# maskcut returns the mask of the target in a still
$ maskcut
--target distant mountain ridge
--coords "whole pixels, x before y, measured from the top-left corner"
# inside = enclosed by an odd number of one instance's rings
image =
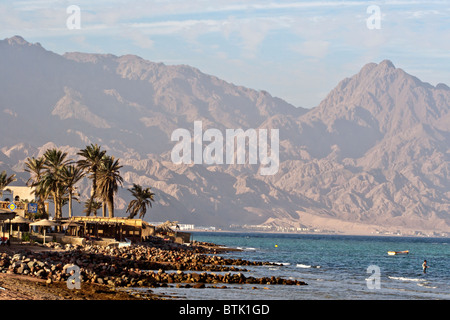
[[[50,146],[58,146],[75,156],[77,150],[92,142],[100,144],[112,154],[120,158],[125,185],[116,200],[119,216],[129,198],[127,188],[136,183],[155,188],[157,201],[145,219],[155,221],[171,219],[201,225],[260,224],[297,227],[304,226],[343,232],[364,233],[401,230],[406,233],[417,231],[450,232],[450,88],[444,84],[430,85],[396,67],[388,60],[363,66],[360,72],[341,81],[318,106],[309,110],[294,106],[265,92],[237,86],[188,66],[169,66],[148,61],[134,55],[116,56],[108,54],[66,53],[62,56],[46,50],[39,44],[31,44],[18,36],[0,41],[0,111],[4,120],[1,128],[0,169],[12,170],[25,182],[28,177],[22,170],[26,157],[43,153]],[[256,165],[174,165],[170,159],[170,152],[175,143],[170,141],[170,135],[177,127],[192,130],[194,121],[201,121],[206,128],[280,129],[280,166],[278,174],[271,176],[260,176]],[[89,186],[86,180],[79,185],[83,196],[88,197]]]

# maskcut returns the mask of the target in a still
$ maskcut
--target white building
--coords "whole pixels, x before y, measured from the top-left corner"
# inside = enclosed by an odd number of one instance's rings
[[[179,228],[180,231],[193,230],[195,229],[195,225],[193,224],[178,224]]]
[[[0,201],[23,201],[27,200],[28,202],[35,201],[35,196],[33,192],[35,188],[34,187],[22,186],[7,186],[2,192],[1,194]]]

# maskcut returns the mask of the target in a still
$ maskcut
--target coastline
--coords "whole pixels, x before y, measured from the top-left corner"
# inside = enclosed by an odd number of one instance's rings
[[[20,254],[20,252],[29,251],[30,253],[43,252],[59,252],[62,250],[44,246],[13,244],[10,246],[0,246],[0,285],[0,300],[143,300],[141,296],[118,290],[114,288],[94,283],[84,283],[79,290],[73,289],[69,289],[65,281],[57,282],[27,274],[27,275],[15,272],[14,269],[6,270],[4,267],[5,263],[4,254],[13,255]],[[149,294],[144,299],[159,299],[159,297]]]
[[[266,256],[267,261],[253,261],[250,255],[237,255],[245,258],[239,259],[220,254],[227,252],[237,251],[245,253],[246,249],[224,247],[218,238],[209,242],[195,240],[189,245],[182,245],[159,238],[144,244],[135,244],[119,248],[102,247],[94,245],[78,246],[63,246],[53,243],[47,245],[15,244],[8,246],[0,246],[0,300],[143,300],[179,300],[178,292],[183,291],[185,296],[203,297],[201,289],[214,290],[214,297],[230,297],[230,292],[245,285],[255,295],[266,296],[262,289],[272,289],[290,291],[289,286],[317,285],[314,277],[300,277],[290,278],[288,274],[278,273],[279,268],[285,265]],[[76,265],[80,267],[81,289],[69,289],[67,282],[69,276],[66,271],[68,265]],[[266,266],[265,272],[258,275],[253,274],[254,266]],[[309,287],[297,292],[311,292]],[[280,236],[290,236],[283,232]]]
[[[397,234],[356,233],[343,233],[321,232],[289,232],[269,231],[247,230],[227,230],[223,229],[217,230],[208,230],[195,229],[187,231],[193,234],[198,233],[220,233],[243,234],[260,234],[283,235],[308,235],[315,236],[313,235],[322,236],[350,236],[373,237],[386,237],[409,238],[436,238],[440,239],[444,238],[450,238],[450,234],[443,236],[432,235],[434,236],[425,235]]]
[[[15,244],[0,247],[0,300],[171,300],[168,296],[160,296],[152,293],[152,288],[172,286],[187,288],[202,289],[207,284],[219,289],[226,289],[228,284],[283,285],[307,285],[304,281],[285,279],[275,276],[259,278],[245,276],[246,266],[263,265],[276,265],[276,263],[223,258],[217,255],[223,252],[241,250],[230,248],[225,248],[216,244],[195,242],[189,246],[159,240],[154,242],[119,248],[111,248],[88,245],[84,247],[78,246],[68,246],[64,248],[59,245],[51,244],[45,245]],[[70,275],[66,269],[75,264],[80,269],[80,289],[70,289],[68,283]]]

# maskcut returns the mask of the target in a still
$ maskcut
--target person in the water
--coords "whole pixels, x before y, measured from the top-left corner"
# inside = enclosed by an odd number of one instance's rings
[[[422,263],[423,273],[426,273],[427,269],[428,268],[429,268],[427,264],[427,260],[424,260],[423,265]]]

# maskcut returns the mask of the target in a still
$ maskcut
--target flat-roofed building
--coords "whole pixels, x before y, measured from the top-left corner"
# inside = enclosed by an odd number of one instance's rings
[[[8,186],[4,189],[3,189],[1,194],[0,201],[26,201],[30,202],[35,201],[35,196],[33,192],[35,189],[34,187],[22,186]]]

